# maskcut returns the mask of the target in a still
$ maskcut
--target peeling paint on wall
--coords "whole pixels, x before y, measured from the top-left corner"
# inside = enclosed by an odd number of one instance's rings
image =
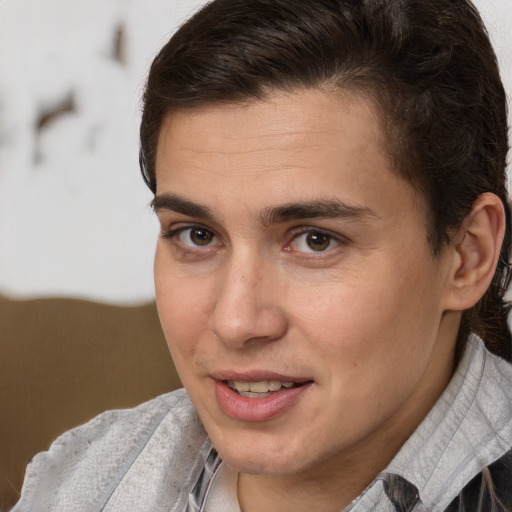
[[[204,1],[199,0],[21,0],[1,0],[0,5],[0,292],[21,296],[73,296],[119,303],[133,303],[153,298],[152,262],[157,226],[148,206],[151,196],[138,174],[138,149],[139,99],[144,78],[152,57],[174,29]],[[512,2],[508,0],[478,0],[496,46],[504,78],[512,96]]]

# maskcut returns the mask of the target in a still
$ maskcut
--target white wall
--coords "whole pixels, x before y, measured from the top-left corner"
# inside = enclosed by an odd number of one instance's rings
[[[156,226],[148,206],[151,196],[142,182],[138,168],[138,144],[139,100],[142,84],[151,58],[178,24],[201,2],[188,0],[3,0],[0,4],[0,292],[23,296],[62,295],[85,297],[115,302],[136,302],[153,297],[151,268]],[[73,109],[47,121],[39,132],[35,129],[42,115],[57,109],[72,96]],[[116,59],[114,48],[122,26],[122,50]]]
[[[139,98],[144,77],[151,58],[178,24],[203,1],[195,0],[1,0],[0,5],[0,292],[18,296],[73,296],[118,303],[131,303],[151,299],[153,295],[151,268],[157,228],[148,204],[152,196],[142,182],[138,168],[138,144]],[[487,20],[503,69],[503,76],[512,95],[512,0],[479,0],[478,4]],[[46,114],[61,109],[61,113],[50,120]],[[121,40],[121,51],[116,53],[116,41]]]

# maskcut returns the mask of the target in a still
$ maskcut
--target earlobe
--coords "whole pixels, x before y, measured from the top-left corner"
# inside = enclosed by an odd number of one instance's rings
[[[505,212],[501,200],[495,195],[491,193],[484,193],[479,196],[475,202],[471,211],[466,217],[460,230],[454,238],[455,251],[454,256],[450,290],[446,309],[462,311],[475,305],[484,294],[492,281],[498,261],[505,231]]]

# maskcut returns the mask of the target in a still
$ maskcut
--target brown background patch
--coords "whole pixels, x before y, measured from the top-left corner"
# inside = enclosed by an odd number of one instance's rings
[[[160,394],[177,388],[181,385],[167,348],[159,323],[155,305],[149,304],[133,307],[120,307],[72,299],[43,299],[20,301],[0,297],[0,510],[7,511],[18,499],[26,465],[37,452],[47,449],[52,441],[61,433],[87,421],[104,410],[131,407]]]

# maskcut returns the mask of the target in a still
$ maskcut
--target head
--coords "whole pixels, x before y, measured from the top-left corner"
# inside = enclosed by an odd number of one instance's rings
[[[504,357],[510,357],[510,338],[502,299],[510,249],[510,216],[506,201],[505,162],[507,151],[506,103],[493,52],[476,10],[466,0],[303,0],[217,0],[207,5],[176,32],[154,61],[147,82],[141,131],[141,164],[146,183],[156,195],[154,202],[162,227],[155,263],[157,302],[163,326],[180,375],[217,449],[243,473],[298,473],[356,459],[364,447],[392,456],[429,410],[452,376],[456,338],[461,350],[470,330],[482,335],[491,348]],[[260,386],[280,389],[267,397],[245,397],[242,393],[261,392]],[[383,455],[371,470],[374,476],[386,461]]]
[[[507,229],[499,263],[491,286],[476,306],[464,312],[459,333],[458,348],[460,352],[469,333],[473,331],[482,337],[492,351],[508,359],[512,357],[510,333],[507,324],[507,306],[503,301],[508,275],[511,249],[510,216],[507,200],[505,168],[508,146],[506,100],[494,53],[477,11],[468,0],[445,1],[397,0],[374,1],[308,0],[298,3],[285,0],[218,0],[208,4],[184,25],[165,46],[153,62],[145,91],[141,136],[140,162],[145,181],[152,191],[156,192],[155,162],[158,138],[164,118],[176,111],[199,109],[206,106],[245,102],[262,99],[274,92],[312,89],[349,91],[370,101],[378,112],[387,140],[387,148],[395,171],[425,199],[427,234],[433,255],[438,255],[457,231],[479,195],[485,192],[495,193],[506,207]]]

